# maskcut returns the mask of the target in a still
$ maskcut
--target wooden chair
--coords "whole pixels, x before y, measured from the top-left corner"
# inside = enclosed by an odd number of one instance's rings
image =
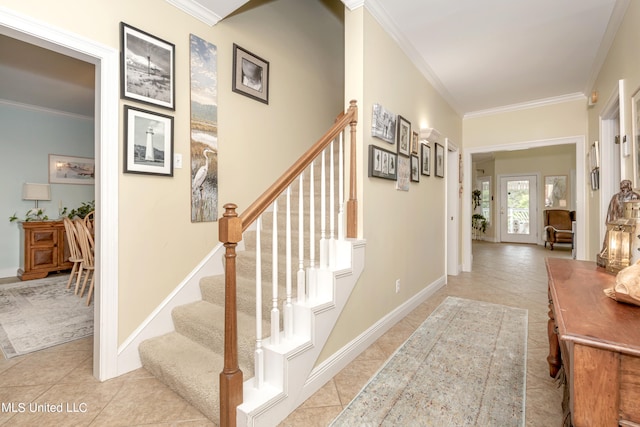
[[[66,237],[70,253],[69,261],[73,263],[72,270],[66,288],[69,289],[71,285],[73,278],[76,277],[76,291],[82,275],[82,269],[81,265],[83,260],[81,251],[78,242],[77,231],[72,221],[68,218],[64,216],[63,221],[65,229]]]
[[[95,211],[91,211],[85,216],[84,221],[87,228],[93,237],[94,235],[95,237]]]
[[[82,287],[80,291],[80,297],[83,296],[89,276],[91,276],[87,300],[87,305],[90,305],[94,287],[94,240],[83,219],[76,219],[74,222],[78,235],[78,239],[83,258],[82,265],[82,269],[87,270],[84,278]],[[76,285],[76,295],[78,290]]]

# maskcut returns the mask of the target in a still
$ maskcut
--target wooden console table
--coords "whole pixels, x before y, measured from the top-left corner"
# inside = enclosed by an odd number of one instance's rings
[[[574,427],[592,426],[597,427],[637,426],[640,421],[640,307],[617,302],[604,294],[602,290],[614,286],[615,276],[607,273],[593,262],[554,258],[546,258],[546,264],[549,281],[549,320],[548,324],[550,352],[548,358],[551,376],[555,377],[563,364],[569,389],[569,408]]]
[[[20,223],[20,267],[16,275],[22,280],[45,278],[49,273],[71,269],[73,264],[68,261],[70,254],[69,248],[66,242],[66,234],[63,221],[32,221]]]

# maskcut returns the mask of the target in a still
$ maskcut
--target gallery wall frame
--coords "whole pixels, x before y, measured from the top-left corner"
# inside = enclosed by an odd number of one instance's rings
[[[175,110],[175,45],[125,23],[121,21],[121,94],[122,98]]]
[[[404,156],[409,157],[411,152],[411,123],[406,119],[399,114],[397,117],[397,147],[398,153]]]
[[[95,185],[95,159],[83,157],[49,154],[49,183],[54,184],[70,184]]]
[[[402,156],[398,156],[397,162],[397,167],[398,171],[396,183],[396,189],[402,191],[409,191],[410,185],[410,158]]]
[[[397,154],[374,145],[369,145],[369,161],[368,176],[382,178],[392,180],[396,180],[397,176]]]
[[[411,155],[410,160],[410,165],[411,169],[410,176],[410,181],[413,182],[419,182],[420,180],[420,159],[419,157],[415,155]]]
[[[444,178],[445,171],[444,164],[444,146],[438,143],[435,143],[435,158],[434,162],[435,166],[435,176],[437,177]]]
[[[387,110],[382,105],[375,103],[372,108],[372,130],[371,128],[372,137],[378,138],[390,144],[395,144],[396,126],[396,122],[397,118],[395,114]]]
[[[419,153],[419,136],[418,132],[414,131],[412,132],[411,145],[411,154],[414,155],[418,155]]]
[[[173,176],[173,117],[130,106],[125,106],[124,117],[125,126],[124,145],[124,163],[123,172],[128,173],[169,176]]]
[[[234,43],[233,46],[233,63],[232,86],[232,91],[266,104],[269,104],[269,89],[270,67],[269,62]]]
[[[426,144],[421,144],[421,174],[426,176],[430,176],[431,172],[431,146]]]

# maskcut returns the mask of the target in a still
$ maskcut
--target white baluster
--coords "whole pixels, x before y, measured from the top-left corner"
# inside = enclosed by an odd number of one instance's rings
[[[303,174],[299,175],[299,235],[298,239],[299,245],[299,268],[297,274],[297,296],[298,302],[305,302],[305,282],[304,259],[304,197]]]
[[[326,236],[326,177],[325,154],[325,150],[323,150],[321,156],[321,196],[320,203],[321,201],[320,214],[320,242],[319,246],[320,252],[320,260],[319,269],[326,269],[328,266],[328,254]]]
[[[334,139],[330,144],[329,187],[329,214],[330,222],[328,244],[327,253],[328,251],[328,266],[332,268],[335,267],[335,249],[336,251],[335,242],[335,180],[334,176],[335,172],[334,161]]]
[[[256,313],[256,341],[254,377],[254,384],[257,389],[262,388],[264,381],[264,352],[262,346],[262,293],[261,250],[261,240],[262,216],[257,218],[256,231]]]
[[[338,222],[338,240],[344,240],[345,238],[344,209],[344,176],[343,153],[344,149],[343,144],[343,140],[344,130],[339,135],[339,156],[338,181],[339,179],[338,188],[339,192],[338,201],[339,205]]]
[[[278,211],[276,199],[273,204],[273,220],[272,253],[272,298],[271,321],[271,343],[275,345],[279,344],[280,340],[280,327],[279,323],[280,317],[278,306],[278,244],[277,221],[277,215]]]
[[[310,166],[310,180],[309,198],[310,202],[309,223],[309,240],[310,264],[308,270],[308,295],[309,299],[313,299],[317,297],[315,255],[315,199],[314,176],[314,162],[312,162]]]
[[[285,338],[293,338],[293,317],[292,294],[292,273],[291,222],[291,189],[289,186],[286,191],[286,248],[285,252],[286,256],[285,262],[286,268],[286,299],[283,313],[284,321],[284,330]]]

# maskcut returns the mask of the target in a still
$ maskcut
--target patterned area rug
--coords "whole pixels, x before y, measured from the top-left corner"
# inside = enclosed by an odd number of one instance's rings
[[[7,359],[82,338],[93,334],[93,304],[86,306],[86,299],[74,295],[74,286],[66,290],[68,275],[62,275],[49,278],[28,281],[5,285],[0,285],[0,346]]]
[[[331,426],[500,426],[524,426],[524,413],[526,366],[527,310],[453,297],[448,297],[396,352],[334,421]]]

